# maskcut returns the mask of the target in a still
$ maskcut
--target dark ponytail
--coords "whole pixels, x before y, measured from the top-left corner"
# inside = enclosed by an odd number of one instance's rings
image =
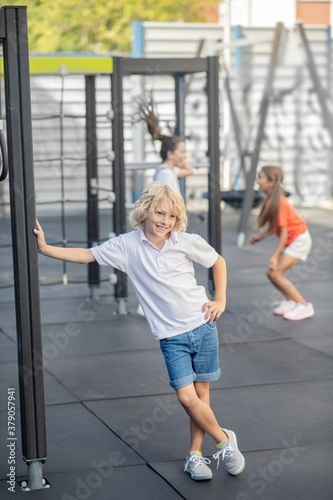
[[[177,136],[171,136],[163,135],[161,131],[158,118],[154,110],[154,105],[151,97],[149,104],[142,101],[138,101],[139,109],[139,114],[142,120],[146,122],[148,130],[150,134],[153,139],[161,141],[161,146],[160,155],[163,162],[167,161],[168,153],[169,151],[174,152],[177,148],[180,143],[183,142],[181,138]]]

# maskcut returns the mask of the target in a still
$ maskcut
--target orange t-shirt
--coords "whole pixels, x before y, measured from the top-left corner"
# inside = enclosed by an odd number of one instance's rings
[[[280,227],[285,226],[287,227],[288,237],[287,241],[285,245],[286,247],[290,245],[299,235],[307,231],[307,227],[305,222],[297,213],[294,207],[292,206],[283,194],[280,201],[280,209],[278,221],[275,233],[277,237],[280,237]]]

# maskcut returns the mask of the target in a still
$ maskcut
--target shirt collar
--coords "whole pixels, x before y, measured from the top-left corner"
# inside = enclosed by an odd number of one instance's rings
[[[169,245],[175,245],[178,241],[178,233],[174,231],[171,231],[170,238],[166,241],[169,242]],[[141,241],[149,241],[144,232],[142,228],[140,228],[139,233],[139,237]],[[150,241],[149,243],[151,243]]]
[[[142,228],[140,228],[138,234],[141,241],[147,240],[147,239]]]

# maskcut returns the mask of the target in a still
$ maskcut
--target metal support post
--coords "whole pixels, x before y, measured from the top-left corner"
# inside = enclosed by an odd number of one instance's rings
[[[176,74],[174,78],[175,80],[175,97],[176,119],[176,128],[175,135],[179,136],[185,142],[185,96],[186,98],[185,75],[183,74]],[[186,201],[186,183],[185,178],[180,178],[180,187],[182,196]]]
[[[244,155],[242,143],[243,139],[243,135],[241,127],[240,122],[238,118],[234,102],[230,85],[230,80],[228,70],[225,68],[223,68],[224,78],[224,87],[229,103],[230,112],[234,131],[234,135],[238,154],[240,163],[240,172],[244,171]]]
[[[331,140],[333,146],[333,118],[328,103],[329,91],[326,93],[321,83],[320,77],[318,73],[313,55],[308,41],[306,35],[304,27],[302,23],[297,23],[300,34],[305,50],[307,57],[308,67],[310,74],[314,87],[314,89],[317,94],[323,117],[324,123],[329,133]]]
[[[259,111],[259,124],[254,149],[251,156],[251,167],[248,175],[245,196],[243,202],[241,215],[238,230],[238,235],[237,246],[243,246],[245,238],[245,234],[247,226],[249,215],[252,207],[254,194],[253,189],[260,152],[263,139],[266,120],[268,112],[270,96],[272,90],[276,67],[277,65],[279,48],[283,30],[283,23],[277,23],[274,39],[267,79],[265,88]]]
[[[28,464],[28,486],[30,490],[42,489],[44,487],[43,483],[42,474],[42,465],[40,461],[33,461]]]
[[[124,122],[123,117],[123,88],[122,84],[123,78],[123,60],[116,56],[113,60],[113,73],[111,76],[112,105],[114,116],[112,123],[112,147],[115,157],[113,163],[113,190],[116,196],[113,213],[114,232],[118,235],[126,232],[125,186],[124,144],[123,131]],[[119,306],[118,310],[119,314],[124,314],[124,303],[128,297],[127,286],[127,279],[126,274],[116,269],[117,281],[115,288],[115,297],[118,302]]]
[[[96,102],[95,75],[88,75],[85,77],[86,105],[86,136],[87,158],[86,162],[87,190],[87,239],[89,248],[99,243],[99,224],[98,201],[98,191],[92,189],[92,179],[98,182],[97,151],[97,139]],[[91,292],[91,298],[97,298],[97,290],[100,283],[100,268],[97,262],[88,264],[88,280]]]
[[[32,466],[38,469],[30,486],[37,489],[42,487],[42,464],[47,457],[42,345],[37,247],[34,232],[36,218],[34,180],[32,136],[30,87],[27,16],[26,7],[5,6],[0,10],[0,30],[3,46],[7,133],[12,238],[18,353],[18,359],[22,448],[23,458],[29,465],[33,462],[39,466]]]
[[[220,127],[219,112],[220,108],[219,103],[219,65],[218,56],[207,57],[207,87],[208,109],[208,155],[209,159],[208,198],[209,202],[208,217],[208,238],[209,242],[220,255],[221,253],[221,221],[220,198],[220,140],[219,133]],[[214,294],[214,285],[212,269],[209,269],[209,293]]]

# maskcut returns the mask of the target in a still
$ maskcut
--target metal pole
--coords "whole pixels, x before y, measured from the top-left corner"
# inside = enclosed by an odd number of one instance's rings
[[[28,463],[38,462],[38,471],[32,485],[35,489],[42,487],[41,465],[46,459],[46,430],[41,327],[37,246],[33,231],[36,219],[34,181],[32,137],[30,87],[27,16],[26,7],[2,7],[0,24],[4,26],[3,48],[7,128],[12,236],[18,353],[22,450],[24,460]]]
[[[231,161],[231,109],[228,102],[228,97],[224,91],[223,87],[221,87],[221,108],[223,111],[223,147],[224,145],[223,154],[223,188],[225,186],[230,187],[230,170],[232,162]],[[231,43],[232,36],[231,27],[231,9],[230,0],[223,2],[223,34],[221,33],[223,41],[222,60],[222,68],[229,72],[231,67],[231,58],[232,54]]]
[[[237,113],[235,108],[231,89],[230,84],[229,72],[228,72],[227,68],[223,68],[224,78],[224,86],[227,96],[229,103],[230,112],[232,120],[237,151],[238,153],[241,165],[240,170],[242,170],[243,166],[243,155],[242,138],[243,136],[240,123],[238,119]]]
[[[87,156],[86,165],[87,187],[87,239],[89,248],[99,243],[99,225],[98,202],[98,192],[92,190],[91,181],[94,178],[97,185],[98,174],[97,157],[97,131],[96,108],[96,96],[95,75],[88,75],[85,77],[86,103],[86,148]],[[91,298],[96,298],[98,287],[100,283],[100,268],[97,262],[88,264],[88,280],[91,292]]]
[[[44,486],[42,476],[42,465],[40,461],[33,461],[28,463],[28,486],[29,490],[33,490],[42,489]]]
[[[61,86],[60,97],[60,125],[59,129],[60,133],[60,171],[61,177],[60,181],[61,193],[61,218],[62,240],[62,244],[65,248],[67,244],[66,232],[65,213],[65,184],[64,169],[65,165],[64,150],[64,99],[65,83],[66,69],[64,65],[62,65],[60,71]],[[63,260],[62,264],[63,272],[63,282],[66,286],[68,282],[67,267],[67,262]]]
[[[260,152],[263,139],[266,120],[268,112],[270,95],[272,90],[274,77],[278,59],[278,53],[283,30],[283,23],[277,23],[271,56],[268,74],[265,88],[259,111],[259,124],[254,149],[251,158],[251,167],[247,179],[247,183],[238,230],[238,235],[237,246],[243,246],[245,238],[245,234],[247,226],[249,215],[252,207],[254,194],[253,189]]]
[[[333,145],[333,118],[330,112],[327,100],[327,95],[322,87],[321,82],[310,46],[305,33],[304,27],[301,23],[297,23],[301,38],[304,46],[308,61],[308,67],[312,81],[314,86],[314,90],[316,91],[321,109],[325,125],[327,128],[331,138],[332,143]]]
[[[221,197],[220,188],[220,148],[219,144],[220,140],[219,134],[220,124],[219,115],[220,111],[219,100],[219,61],[217,56],[207,58],[207,86],[208,108],[208,149],[209,165],[208,192],[209,207],[208,212],[208,238],[209,242],[220,255],[221,251],[221,218],[220,201]],[[212,269],[209,269],[209,292],[214,295],[214,282]]]
[[[179,137],[185,142],[185,100],[186,94],[185,79],[185,75],[179,73],[174,76],[175,82],[175,97],[176,119],[176,129],[175,134]],[[180,178],[180,187],[182,196],[186,201],[186,183],[185,178]]]
[[[111,76],[112,88],[112,105],[114,116],[112,123],[112,147],[115,157],[113,163],[113,190],[116,196],[113,211],[114,232],[118,235],[126,232],[125,188],[124,147],[123,129],[124,125],[123,114],[123,88],[122,84],[123,76],[123,69],[122,58],[116,57],[113,60],[113,72]],[[117,281],[115,288],[115,297],[118,302],[118,314],[125,314],[125,303],[128,295],[127,290],[127,279],[126,274],[116,269]]]

